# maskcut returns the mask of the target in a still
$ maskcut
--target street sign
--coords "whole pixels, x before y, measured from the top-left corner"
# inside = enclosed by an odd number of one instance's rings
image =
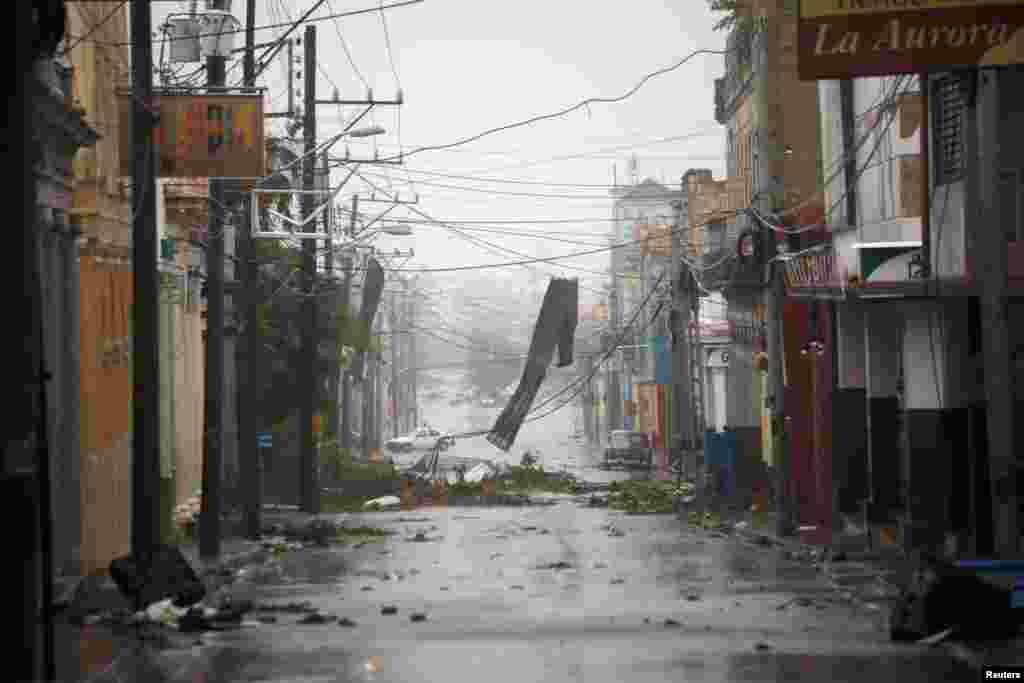
[[[798,37],[798,70],[801,80],[830,79],[950,70],[957,67],[1000,66],[1024,62],[1024,6],[1017,0],[895,0],[863,2],[859,0],[800,0]]]
[[[269,432],[257,433],[257,446],[260,448],[272,448],[272,433]]]
[[[160,177],[214,177],[259,178],[265,174],[264,149],[263,95],[233,94],[159,93],[152,96],[152,108],[159,113],[153,148]],[[129,93],[119,93],[120,146],[120,168],[122,176],[130,176],[133,150],[131,139],[132,98]]]

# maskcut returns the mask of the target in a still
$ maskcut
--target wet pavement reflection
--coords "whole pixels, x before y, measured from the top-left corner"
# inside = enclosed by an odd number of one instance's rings
[[[394,532],[362,543],[292,551],[273,561],[273,571],[250,571],[229,588],[233,597],[267,605],[308,600],[318,612],[334,618],[325,624],[299,624],[304,614],[279,612],[272,624],[247,620],[240,629],[202,634],[185,647],[130,646],[119,659],[115,650],[104,655],[121,663],[94,669],[90,681],[145,681],[175,683],[417,681],[520,683],[527,681],[659,681],[974,681],[972,671],[939,651],[891,644],[880,618],[839,601],[819,571],[785,557],[780,551],[692,530],[672,515],[634,515],[579,505],[568,498],[550,506],[425,508],[411,512],[375,512],[343,517],[353,526],[370,526]],[[592,469],[594,456],[563,442],[572,435],[525,428],[521,445],[539,447],[546,462],[609,477],[629,476]],[[471,417],[430,413],[426,419],[446,430]],[[456,445],[461,457],[477,448],[493,457],[494,447],[467,440]]]

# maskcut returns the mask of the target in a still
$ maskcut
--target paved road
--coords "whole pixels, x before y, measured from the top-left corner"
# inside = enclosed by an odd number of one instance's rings
[[[145,680],[218,682],[223,681],[337,682],[350,681],[515,681],[782,681],[972,681],[970,672],[938,653],[890,644],[872,616],[828,599],[832,595],[815,569],[784,560],[778,551],[687,530],[672,516],[628,516],[565,502],[547,508],[456,508],[362,515],[360,520],[397,531],[393,537],[358,548],[294,551],[275,569],[255,572],[234,587],[238,595],[264,602],[311,601],[325,613],[354,620],[355,626],[297,625],[298,616],[282,614],[278,623],[203,636],[204,645],[165,653]],[[411,614],[426,613],[427,621],[413,624]],[[382,606],[396,606],[398,614],[382,615]],[[427,542],[411,541],[418,530],[426,533]],[[623,531],[620,537],[601,527],[609,524]],[[778,609],[798,596],[809,600]]]
[[[598,466],[600,460],[598,451],[576,436],[575,405],[570,405],[544,418],[524,423],[509,453],[502,452],[481,436],[457,439],[455,446],[442,457],[440,463],[442,471],[457,458],[479,459],[518,465],[526,449],[539,453],[541,466],[550,471],[567,471],[586,481],[605,482],[636,477],[648,477],[649,473],[631,473],[601,470]],[[489,408],[474,402],[451,407],[447,399],[421,400],[420,412],[423,420],[443,431],[463,433],[491,428],[504,406],[503,401]],[[439,374],[440,385],[447,388],[452,395],[460,389],[461,373],[456,370]],[[543,397],[538,397],[534,406],[542,404]]]
[[[127,656],[91,682],[218,683],[269,681],[284,683],[408,682],[479,683],[701,681],[968,681],[975,675],[941,652],[892,645],[882,627],[883,614],[866,612],[840,602],[817,569],[785,559],[779,551],[691,530],[671,515],[633,516],[563,500],[552,506],[432,509],[362,514],[347,521],[390,529],[394,535],[362,545],[293,551],[268,566],[251,570],[231,588],[236,595],[263,603],[310,602],[328,615],[352,620],[354,626],[297,624],[301,615],[282,613],[274,624],[251,623],[236,631],[203,634],[202,644]],[[547,468],[563,464],[588,479],[629,476],[595,470],[596,456],[571,440],[572,420],[552,418],[526,425],[508,461],[517,462],[523,447],[539,448]],[[497,410],[433,404],[424,408],[425,417],[444,430],[491,422]],[[503,457],[490,443],[480,439],[460,441],[453,454],[465,457]],[[426,622],[410,621],[413,613],[426,614]],[[381,614],[384,606],[396,607],[396,614]],[[414,541],[418,531],[428,540]]]

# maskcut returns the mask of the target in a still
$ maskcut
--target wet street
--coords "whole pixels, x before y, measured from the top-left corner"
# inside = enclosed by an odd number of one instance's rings
[[[671,515],[629,516],[564,500],[556,505],[524,508],[453,508],[364,514],[357,522],[393,530],[395,535],[365,545],[294,551],[270,567],[252,572],[232,588],[236,596],[274,604],[309,601],[324,614],[349,621],[300,626],[301,615],[282,613],[275,624],[247,622],[240,630],[203,634],[202,645],[160,653],[140,680],[215,682],[242,681],[321,682],[366,681],[775,681],[970,680],[969,672],[936,651],[891,645],[875,616],[837,602],[816,570],[784,559],[776,549],[743,544],[738,540],[689,530]]]
[[[446,682],[625,681],[967,681],[975,674],[940,650],[889,643],[884,611],[869,611],[842,601],[817,568],[786,557],[780,549],[692,528],[672,515],[628,515],[564,495],[540,506],[450,507],[337,516],[349,527],[367,526],[392,532],[353,543],[290,551],[264,565],[248,568],[229,589],[231,596],[265,606],[309,602],[325,623],[301,623],[306,613],[250,611],[240,628],[192,636],[175,648],[130,647],[90,681],[338,683],[432,681]],[[572,420],[554,418],[526,425],[507,461],[516,464],[524,447],[539,448],[546,469],[567,469],[587,480],[626,477],[597,469],[597,455],[572,438]],[[492,420],[497,410],[435,403],[424,411],[426,420],[444,431],[472,428]],[[493,458],[498,451],[481,438],[458,441],[454,456]]]
[[[481,436],[457,438],[454,448],[442,455],[440,466],[443,471],[457,460],[486,460],[518,466],[524,452],[529,449],[539,456],[541,466],[548,471],[566,471],[583,480],[594,482],[606,482],[629,478],[647,478],[651,473],[610,472],[600,469],[598,454],[594,448],[588,449],[581,434],[582,428],[574,417],[577,412],[572,405],[542,419],[531,421],[529,416],[517,436],[515,443],[508,453],[500,451]],[[421,400],[421,419],[443,432],[460,434],[492,428],[505,404],[505,399],[492,406],[483,406],[478,401],[451,406],[447,397],[433,400]],[[463,376],[459,371],[436,372],[437,387],[446,389],[453,396]],[[547,387],[534,402],[534,406],[542,404]],[[663,478],[672,478],[666,469],[658,474]],[[561,399],[556,399],[550,406],[558,405]],[[560,396],[569,396],[573,391],[568,391]],[[547,413],[547,409],[540,409],[539,414]]]

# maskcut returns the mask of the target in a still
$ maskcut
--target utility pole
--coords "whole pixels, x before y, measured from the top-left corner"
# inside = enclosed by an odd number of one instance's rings
[[[392,438],[398,438],[400,434],[399,429],[399,372],[398,362],[399,358],[398,351],[400,338],[397,325],[397,308],[398,302],[395,294],[392,294],[389,315],[391,334],[390,342],[391,358],[391,375],[390,410],[392,417]]]
[[[317,344],[316,333],[316,303],[313,294],[316,277],[316,240],[306,239],[303,243],[303,289],[302,324],[303,328],[300,379],[301,394],[300,398],[301,472],[302,510],[309,514],[317,514],[319,510],[318,484],[314,424],[318,383],[316,376]],[[308,218],[314,211],[313,195],[307,192],[315,188],[316,107],[315,102],[316,72],[316,25],[306,26],[304,42],[304,111],[303,134],[304,139],[303,178],[303,189],[307,191],[303,196],[303,215]],[[306,232],[316,232],[316,226],[313,221],[305,225]]]
[[[366,353],[366,377],[362,383],[363,395],[362,427],[363,445],[363,454],[368,462],[374,446],[374,429],[375,421],[374,408],[375,398],[374,394],[377,358],[377,354],[371,350]],[[371,332],[371,341],[373,336]]]
[[[245,307],[244,340],[238,347],[239,388],[238,401],[240,414],[239,445],[240,474],[243,492],[245,534],[249,539],[259,540],[261,532],[262,484],[262,463],[256,441],[256,433],[258,429],[256,379],[260,374],[259,349],[260,339],[256,323],[259,303],[257,250],[252,234],[251,210],[244,210],[242,216],[241,247],[238,251],[242,259],[241,265],[242,293]],[[256,0],[247,0],[244,67],[244,83],[247,89],[255,89],[255,66],[254,43]]]
[[[333,349],[328,385],[330,413],[328,417],[328,433],[334,436],[336,445],[340,446],[341,442],[340,438],[339,401],[340,364],[337,360],[338,349]],[[336,256],[333,233],[334,217],[335,212],[333,207],[329,210],[324,212],[325,232],[329,235],[326,248],[326,261],[325,272],[327,279],[333,283],[334,271],[334,261]],[[322,156],[323,172],[325,176],[326,186],[330,187],[330,176],[328,156],[326,150]],[[337,307],[337,301],[333,306]]]
[[[209,231],[207,245],[207,332],[205,354],[205,411],[203,481],[200,524],[200,557],[215,560],[220,554],[221,478],[223,435],[224,342],[224,206],[225,194],[223,180],[212,176],[209,180],[210,201],[209,206]],[[226,57],[212,55],[207,57],[207,90],[211,93],[222,92],[226,84]],[[210,9],[225,10],[225,0],[210,0]]]
[[[783,275],[783,262],[776,258],[776,238],[767,226],[762,226],[762,244],[766,245],[765,254],[768,261],[769,292],[767,306],[768,357],[773,448],[773,457],[775,468],[775,477],[777,524],[776,534],[783,537],[790,536],[795,532],[794,513],[790,488],[789,445],[788,432],[789,418],[786,414],[784,370],[784,352],[783,321],[785,294]]]
[[[134,303],[132,307],[133,341],[132,347],[133,369],[132,506],[131,545],[133,554],[145,554],[160,543],[159,489],[160,455],[159,421],[158,286],[156,263],[157,245],[156,209],[156,160],[154,150],[155,115],[146,107],[152,103],[152,21],[150,4],[145,1],[131,4],[132,128],[132,226]]]
[[[690,330],[692,298],[692,279],[688,266],[684,261],[687,252],[681,235],[688,234],[683,225],[688,218],[687,208],[681,200],[676,207],[676,228],[672,241],[672,265],[673,283],[672,292],[673,392],[673,447],[677,468],[677,481],[682,481],[686,454],[694,452],[693,420],[688,418],[687,411],[693,414]],[[682,182],[682,191],[686,193],[687,185],[685,175]]]
[[[410,400],[412,416],[412,429],[418,429],[420,422],[418,407],[418,357],[416,339],[416,318],[418,295],[414,288],[410,287],[411,291],[409,296],[410,302],[409,337],[410,341],[410,356],[409,360],[411,381],[411,395]]]
[[[594,361],[593,356],[589,353],[581,354],[583,376],[585,383],[585,389],[583,393],[583,421],[585,442],[589,445],[594,444],[594,431],[593,427],[594,419],[594,384],[592,376],[594,372]]]
[[[610,357],[610,382],[608,402],[609,425],[609,432],[623,429],[623,401],[622,388],[620,384],[620,370],[621,352],[615,347]],[[612,277],[613,288],[610,294],[610,315],[612,344],[616,346],[620,343],[621,326],[620,317],[617,274],[613,272]]]
[[[351,410],[351,375],[347,367],[341,375],[341,440],[342,448],[351,455],[352,451],[351,433],[352,429]],[[343,257],[343,277],[342,300],[350,326],[354,323],[355,317],[352,311],[351,292],[353,263],[351,248],[346,248]],[[344,242],[348,243],[354,236],[358,210],[358,195],[353,195],[351,215],[349,224]]]
[[[1010,69],[974,69],[965,75],[967,184],[966,207],[969,224],[990,227],[972,232],[973,248],[977,256],[986,406],[986,417],[994,555],[1003,559],[1013,559],[1018,554],[1020,530],[1018,524],[1016,445],[1013,355],[1008,324],[1006,218],[1002,215],[1001,192],[1018,192],[1020,179],[1011,175],[1005,180],[1001,170],[1011,165],[1000,142],[1001,124],[1000,91],[1019,86],[1020,78]],[[1011,190],[1007,179],[1014,181]]]

